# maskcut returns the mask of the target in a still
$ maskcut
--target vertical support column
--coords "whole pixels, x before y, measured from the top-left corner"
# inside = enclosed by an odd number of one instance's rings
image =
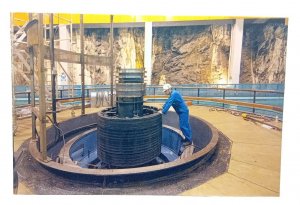
[[[111,69],[110,72],[111,78],[110,83],[111,81],[111,90],[110,88],[111,92],[109,93],[111,93],[111,97],[110,102],[112,108],[113,106],[113,90],[114,78],[113,80],[114,72],[114,64],[113,49],[114,39],[113,34],[114,36],[113,29],[113,15],[111,15],[110,18],[110,49],[111,47],[110,51],[111,63],[110,61],[111,65]]]
[[[45,84],[45,80],[44,59],[44,49],[43,28],[43,14],[39,13],[38,16],[38,45],[37,66],[38,70],[39,86],[39,104],[40,124],[40,133],[39,131],[40,137],[40,149],[42,156],[42,160],[46,161],[47,157],[47,151],[46,130],[46,115]]]
[[[13,123],[12,127],[13,131],[13,135],[14,137],[16,133],[15,133],[17,129],[16,112],[15,97],[16,99],[15,92],[15,71],[16,67],[12,65],[11,67],[12,69],[11,75],[12,85],[12,117]],[[14,34],[13,23],[14,19],[13,17],[13,13],[10,13],[10,31],[11,41],[11,45],[13,45],[13,39],[12,41]],[[11,59],[13,62],[13,58],[11,55]],[[13,142],[14,144],[14,139]]]
[[[243,35],[244,19],[236,19],[236,21],[232,28],[231,34],[231,38],[230,53],[229,60],[228,79],[228,83],[237,84],[239,83],[240,70],[241,56],[243,39]]]
[[[35,107],[35,84],[34,79],[34,59],[33,46],[29,46],[29,64],[30,68],[31,84],[30,83],[31,89],[31,96],[30,94],[31,100],[31,106],[32,108]],[[33,112],[31,112],[32,124],[32,139],[35,139],[36,137],[36,117]],[[32,21],[32,13],[29,13],[29,21]]]
[[[147,85],[151,85],[152,69],[152,22],[145,22],[145,40],[144,57],[144,65],[146,73],[146,81]]]
[[[31,96],[30,94],[31,100],[31,108],[34,108],[35,106],[35,81],[34,64],[34,50],[32,45],[30,45],[29,48],[29,61],[30,71],[30,75],[31,85],[30,83],[31,89]],[[34,112],[31,113],[32,123],[32,139],[36,139],[36,117],[34,113]],[[29,13],[29,21],[32,21],[32,13]]]
[[[81,88],[82,92],[81,97],[82,97],[81,104],[81,114],[84,115],[85,113],[85,75],[84,70],[85,72],[84,57],[84,35],[83,18],[83,14],[80,14],[80,33],[81,51],[80,59],[81,65]]]
[[[51,70],[51,76],[52,94],[52,113],[53,121],[56,125],[57,124],[56,115],[56,79],[57,71],[55,66],[54,57],[54,40],[53,23],[53,15],[51,12],[50,17],[50,52]]]

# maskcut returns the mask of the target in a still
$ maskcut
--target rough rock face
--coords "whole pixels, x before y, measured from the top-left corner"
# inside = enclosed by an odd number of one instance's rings
[[[102,56],[109,56],[109,36],[108,38],[109,29],[96,30],[92,29],[86,29],[85,31],[84,44],[84,52],[85,54]],[[88,65],[84,68],[86,68],[86,76],[89,77],[91,85],[92,84],[104,84],[109,83],[109,69],[107,66],[95,65]],[[81,71],[80,69],[80,65],[72,65],[76,67],[74,68],[76,69],[70,69],[69,71],[77,83],[80,83],[80,75]],[[80,35],[78,30],[77,30],[73,33],[75,33],[76,43],[72,45],[72,50],[76,52],[80,53]],[[77,75],[77,80],[76,78]]]
[[[125,68],[142,68],[144,65],[144,28],[123,28],[121,29],[116,29],[116,31],[114,37],[114,51],[115,65],[116,67]]]
[[[153,53],[152,61],[153,65],[152,78],[152,84],[160,84],[166,82],[173,84],[214,83],[226,83],[230,48],[231,25],[204,25],[202,26],[166,27],[153,28]],[[241,60],[240,83],[284,83],[285,75],[286,48],[287,40],[287,26],[279,22],[269,22],[262,24],[245,24],[244,29],[243,44]],[[120,28],[114,30],[114,47],[115,67],[126,68],[142,68],[144,59],[144,28]],[[85,53],[103,56],[109,56],[109,29],[86,29]],[[92,84],[109,84],[109,68],[104,66],[88,66]]]
[[[197,26],[175,27],[167,27],[153,28],[153,63],[152,84],[159,84],[159,81],[163,79],[166,82],[174,84],[209,83],[217,83],[227,78],[227,74],[230,45],[230,35],[231,25],[218,26],[213,25],[211,26]],[[115,66],[122,68],[142,68],[144,60],[144,28],[123,28],[114,30],[114,48]],[[109,56],[109,29],[101,32],[91,29],[87,29],[85,43],[85,53],[105,56]],[[87,68],[90,72],[90,76],[95,80],[91,80],[93,84],[109,84],[109,68],[104,66],[91,66]],[[76,49],[79,51],[79,47]]]
[[[115,68],[142,68],[144,60],[144,28],[120,28],[118,29],[114,29],[114,56]],[[86,29],[85,34],[85,54],[104,56],[110,56],[110,45],[109,41],[110,35],[110,29]],[[92,66],[91,65],[87,67],[91,80],[91,84],[110,84],[110,68],[107,66],[102,66],[100,65]],[[80,37],[77,31],[76,38],[78,42],[74,45],[73,49],[78,52],[80,52]]]
[[[244,27],[243,45],[242,52],[241,62],[240,83],[284,83],[285,75],[286,50],[287,40],[287,27],[284,23],[276,22],[267,22],[263,24],[245,24]]]
[[[162,84],[166,82],[171,84],[216,83],[226,83],[228,68],[230,48],[231,29],[231,25],[213,25],[170,27],[153,27],[153,34],[152,59],[152,84]],[[283,22],[269,21],[263,24],[244,23],[243,44],[241,60],[240,83],[284,83],[285,75],[286,48],[287,40],[287,27]],[[114,58],[115,68],[144,68],[144,28],[114,28]],[[93,55],[106,56],[110,56],[110,45],[109,41],[110,33],[110,29],[106,28],[98,29],[87,28],[85,31],[85,53]],[[86,84],[110,84],[110,69],[108,66],[96,65],[86,65]],[[24,72],[15,72],[14,85],[28,85],[30,77],[25,68]],[[74,63],[69,70],[69,74],[75,80],[75,84],[80,84],[80,65]],[[76,52],[80,52],[80,38],[78,29],[74,29],[72,50]],[[17,60],[14,62],[20,67],[23,65],[18,65]]]
[[[152,84],[159,84],[160,79],[165,79],[167,83],[176,84],[209,83],[217,83],[223,79],[227,79],[227,74],[230,45],[231,26],[229,25],[216,26],[215,24],[210,26],[196,26],[174,27],[162,27],[153,29],[153,63]]]

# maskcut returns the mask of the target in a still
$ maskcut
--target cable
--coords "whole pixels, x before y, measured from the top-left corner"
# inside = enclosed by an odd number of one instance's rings
[[[58,130],[60,131],[58,132],[60,132],[63,139],[63,145],[64,143],[63,148],[63,155],[62,164],[64,164],[64,160],[65,156],[64,157],[65,151],[65,138],[63,132],[56,124],[57,123],[54,123],[50,117],[51,116],[46,115],[51,122],[54,127]]]
[[[46,115],[52,124],[53,125],[55,126],[55,128],[56,128],[58,127],[56,126],[55,125],[57,123],[54,123],[52,119],[47,115]],[[55,141],[56,143],[59,139],[59,137],[57,139],[57,132],[55,134]],[[60,135],[60,129],[57,129],[55,130],[57,131],[58,130],[58,136],[61,136]]]

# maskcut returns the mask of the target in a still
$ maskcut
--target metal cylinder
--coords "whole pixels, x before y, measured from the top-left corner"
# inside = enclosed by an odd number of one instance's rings
[[[144,69],[138,69],[133,68],[129,69],[120,69],[119,72],[119,78],[118,76],[119,83],[143,83],[144,81]]]
[[[103,162],[111,166],[120,167],[133,167],[147,163],[155,159],[160,154],[161,150],[162,126],[162,117],[157,108],[145,106],[143,106],[143,97],[145,93],[144,74],[144,69],[121,69],[119,72],[118,82],[116,85],[116,108],[110,108],[102,111],[99,114],[97,125],[97,154],[99,159]]]
[[[106,164],[117,167],[133,167],[147,163],[156,158],[161,152],[162,130],[162,117],[160,113],[158,113],[156,108],[144,106],[144,113],[148,114],[141,117],[127,118],[119,118],[115,116],[111,116],[111,108],[103,111],[98,114],[97,131],[97,151],[99,159]]]
[[[131,118],[135,116],[142,116],[143,114],[143,97],[145,93],[144,74],[144,70],[142,69],[122,69],[119,71],[118,82],[116,85],[117,105],[117,113],[118,117],[125,118],[125,117],[130,118]]]

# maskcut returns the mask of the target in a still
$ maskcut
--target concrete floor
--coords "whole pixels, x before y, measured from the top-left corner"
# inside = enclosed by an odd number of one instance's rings
[[[184,192],[180,195],[189,196],[279,196],[280,184],[281,139],[282,133],[279,131],[265,127],[260,124],[245,120],[240,116],[233,115],[228,112],[213,110],[208,107],[198,106],[190,106],[190,114],[197,116],[211,123],[232,141],[231,158],[228,170],[227,172],[199,186]],[[31,137],[31,118],[17,120],[17,131],[14,140],[14,149],[16,152],[25,140]],[[70,109],[69,110],[58,113],[58,121],[63,121],[72,117]],[[23,183],[19,184],[18,194],[34,194]],[[86,113],[98,112],[100,108],[87,108]],[[82,110],[75,110],[75,115],[79,116]],[[156,104],[157,108],[162,105]],[[280,122],[275,125],[281,126]]]

